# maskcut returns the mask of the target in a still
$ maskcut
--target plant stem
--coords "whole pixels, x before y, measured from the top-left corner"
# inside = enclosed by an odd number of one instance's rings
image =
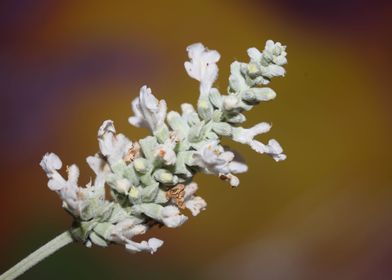
[[[29,255],[0,276],[0,280],[11,280],[16,278],[35,265],[44,259],[63,247],[68,244],[72,243],[74,240],[71,235],[69,231],[66,231],[53,239]]]

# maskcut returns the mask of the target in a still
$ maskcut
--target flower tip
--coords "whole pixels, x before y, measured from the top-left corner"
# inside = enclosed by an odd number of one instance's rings
[[[151,249],[151,254],[154,254],[157,250],[157,249],[163,245],[164,241],[161,240],[156,238],[151,238],[148,240],[148,244]]]
[[[100,127],[98,131],[98,137],[101,137],[105,134],[110,132],[111,133],[115,134],[116,132],[114,125],[112,120],[105,120]]]
[[[54,170],[58,170],[61,169],[62,165],[62,163],[60,159],[56,154],[52,153],[46,153],[40,163],[40,165],[44,170],[46,173],[50,173],[54,171]]]
[[[148,95],[152,93],[151,88],[150,89],[147,85],[143,85],[140,89],[140,95]]]
[[[262,57],[262,53],[256,48],[252,47],[247,50],[247,53],[250,58],[255,61],[260,61]]]
[[[190,58],[193,57],[194,53],[201,53],[205,48],[203,44],[199,42],[198,43],[194,43],[186,47],[186,51],[187,51]]]
[[[275,98],[276,96],[276,92],[273,90],[269,88],[269,89],[270,90],[266,91],[266,95],[265,93],[267,100],[271,100]]]

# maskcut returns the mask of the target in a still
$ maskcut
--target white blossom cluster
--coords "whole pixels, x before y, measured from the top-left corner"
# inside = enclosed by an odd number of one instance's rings
[[[75,239],[83,242],[88,246],[93,245],[106,246],[112,243],[122,244],[131,252],[147,251],[154,253],[164,242],[155,238],[140,242],[133,241],[134,236],[143,234],[153,225],[162,225],[172,228],[182,225],[188,218],[180,211],[188,208],[194,217],[206,208],[206,202],[195,194],[198,188],[197,184],[192,181],[196,172],[200,172],[217,175],[235,188],[240,184],[235,174],[246,172],[247,166],[238,154],[222,146],[219,141],[223,136],[247,145],[257,152],[271,155],[277,162],[286,158],[278,141],[272,139],[266,144],[254,139],[257,135],[268,132],[272,128],[270,124],[263,122],[247,129],[240,126],[246,119],[243,113],[261,102],[273,99],[276,95],[272,89],[263,86],[269,83],[272,77],[284,76],[285,71],[282,65],[287,64],[285,46],[268,40],[262,53],[255,48],[248,49],[250,63],[232,62],[228,91],[225,96],[212,86],[218,75],[217,61],[221,58],[217,51],[209,50],[200,43],[194,44],[187,48],[190,61],[185,62],[185,69],[190,76],[200,82],[200,96],[196,108],[187,103],[181,104],[182,113],[172,111],[167,113],[167,106],[165,100],[156,100],[149,87],[143,86],[138,97],[132,103],[133,116],[129,117],[129,123],[137,127],[144,127],[150,129],[151,135],[133,143],[126,136],[117,133],[111,120],[104,121],[98,132],[99,152],[87,158],[87,162],[96,175],[95,180],[82,187],[78,185],[79,169],[75,164],[66,168],[67,179],[58,173],[63,164],[58,156],[52,153],[46,154],[40,163],[49,178],[48,187],[59,195],[63,202],[63,206],[74,218],[72,233]],[[109,186],[111,200],[105,197],[105,185]]]

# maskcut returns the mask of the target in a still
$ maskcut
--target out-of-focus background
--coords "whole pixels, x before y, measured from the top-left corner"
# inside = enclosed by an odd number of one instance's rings
[[[214,176],[196,176],[201,187],[200,194],[208,201],[208,210],[179,228],[158,230],[153,233],[166,242],[156,255],[128,254],[121,246],[86,248],[78,244],[66,247],[25,274],[21,279],[343,279],[392,279],[392,229],[391,114],[390,65],[392,61],[392,6],[389,1],[341,0],[317,1],[306,0],[284,1],[93,1],[5,0],[0,3],[0,179],[0,273],[70,226],[71,219],[62,209],[58,197],[46,187],[47,179],[38,164],[46,151],[56,152],[66,164],[77,163],[82,169],[82,181],[87,182],[91,174],[85,163],[85,157],[97,151],[96,131],[104,119],[113,119],[118,130],[136,140],[146,135],[148,131],[131,127],[127,122],[130,112],[130,103],[144,83],[149,85],[157,97],[166,99],[170,109],[178,110],[181,102],[196,102],[199,86],[185,74],[183,63],[187,58],[185,46],[199,41],[221,53],[219,87],[223,92],[226,87],[230,63],[234,60],[247,61],[246,49],[254,46],[262,49],[267,38],[288,44],[287,76],[270,83],[279,95],[274,101],[262,104],[249,114],[249,126],[259,121],[273,122],[273,128],[267,137],[279,139],[289,158],[276,164],[270,157],[257,155],[246,146],[234,145],[247,159],[250,169],[241,179],[240,188],[233,190]]]

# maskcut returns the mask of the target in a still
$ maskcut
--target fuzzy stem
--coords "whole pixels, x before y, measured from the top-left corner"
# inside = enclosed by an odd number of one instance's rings
[[[0,280],[11,280],[16,278],[35,265],[58,250],[74,241],[69,231],[66,231],[53,239],[29,255],[0,276]]]

